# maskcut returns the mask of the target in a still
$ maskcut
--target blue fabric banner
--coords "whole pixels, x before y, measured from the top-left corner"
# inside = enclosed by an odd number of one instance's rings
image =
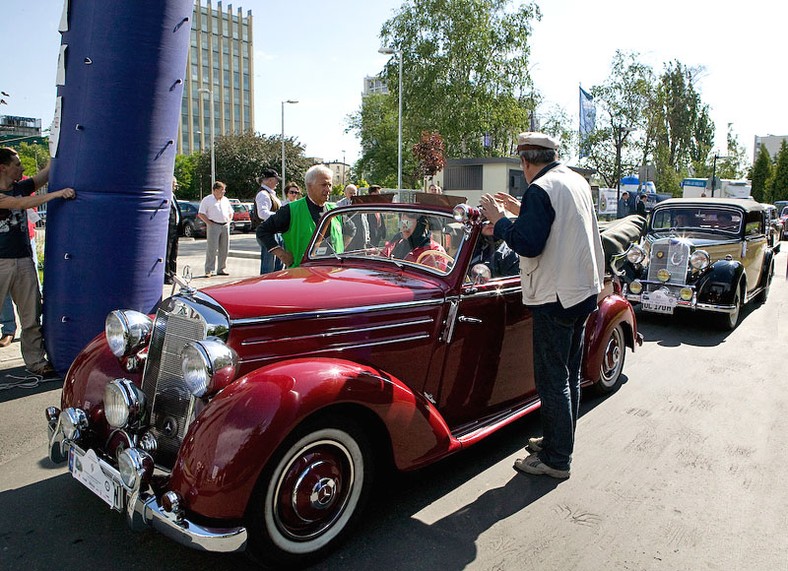
[[[588,137],[595,127],[596,110],[593,100],[593,96],[580,87],[579,90],[579,128],[580,142],[579,155],[581,159],[589,155]]]

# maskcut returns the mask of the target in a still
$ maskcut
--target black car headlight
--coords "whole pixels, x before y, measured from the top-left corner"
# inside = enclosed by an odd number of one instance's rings
[[[140,349],[148,342],[152,329],[153,323],[150,317],[142,313],[132,310],[115,310],[108,315],[105,321],[105,334],[110,350],[116,357],[121,358],[129,355]]]
[[[645,250],[636,244],[632,244],[627,251],[626,254],[627,261],[633,264],[641,264],[645,259],[646,255]]]
[[[235,379],[237,373],[238,359],[236,352],[218,339],[210,338],[205,340],[190,342],[185,345],[181,352],[182,369],[186,386],[194,396],[200,397],[217,392],[226,386]]]

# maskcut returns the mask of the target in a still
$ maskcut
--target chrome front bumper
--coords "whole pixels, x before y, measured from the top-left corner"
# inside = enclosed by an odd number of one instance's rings
[[[677,298],[675,306],[692,310],[698,310],[719,313],[731,314],[736,311],[736,307],[733,305],[722,305],[703,303],[697,303],[691,300],[686,301]],[[641,298],[641,294],[634,294],[627,292],[625,296],[628,301],[636,303],[640,303]]]
[[[239,552],[245,550],[247,539],[246,527],[216,528],[202,526],[183,518],[181,514],[166,511],[159,503],[155,495],[136,489],[129,490],[123,486],[120,474],[116,468],[97,456],[96,461],[104,476],[115,484],[118,491],[108,503],[116,510],[125,511],[127,522],[132,530],[137,531],[152,528],[176,542],[196,550],[214,552]],[[62,463],[72,454],[80,460],[85,460],[88,453],[75,443],[65,438],[58,419],[52,409],[47,409],[50,457],[54,463]]]

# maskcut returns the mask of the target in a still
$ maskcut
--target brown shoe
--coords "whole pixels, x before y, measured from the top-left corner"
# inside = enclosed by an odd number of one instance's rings
[[[0,347],[6,347],[10,345],[13,341],[14,339],[14,335],[9,334],[7,335],[3,335],[0,339]]]
[[[37,375],[41,376],[42,378],[47,380],[61,378],[60,376],[50,363],[48,363],[40,369],[34,372]]]

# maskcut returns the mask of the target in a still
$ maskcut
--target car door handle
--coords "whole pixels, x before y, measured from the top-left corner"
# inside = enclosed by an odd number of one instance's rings
[[[477,324],[482,323],[482,320],[477,318],[462,316],[462,315],[458,317],[458,321],[464,323],[468,323]]]

